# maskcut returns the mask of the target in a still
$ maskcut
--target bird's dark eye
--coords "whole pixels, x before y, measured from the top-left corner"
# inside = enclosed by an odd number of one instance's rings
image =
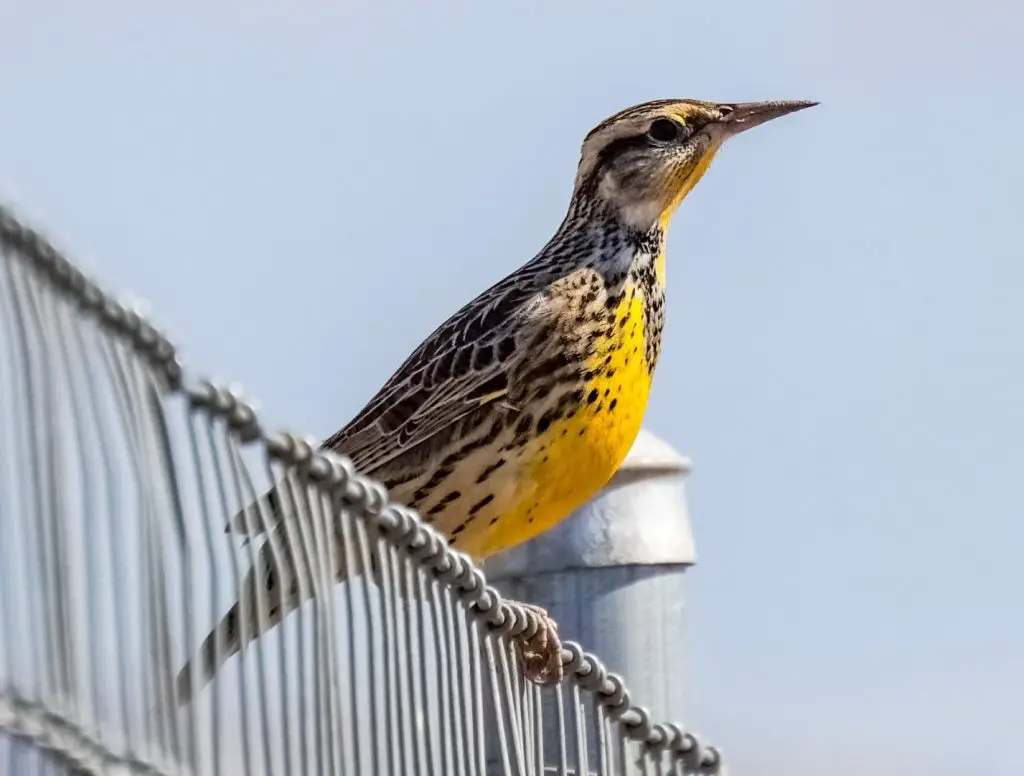
[[[682,127],[678,122],[665,118],[660,118],[653,121],[648,130],[648,136],[654,140],[660,142],[669,142],[678,138],[682,133]]]

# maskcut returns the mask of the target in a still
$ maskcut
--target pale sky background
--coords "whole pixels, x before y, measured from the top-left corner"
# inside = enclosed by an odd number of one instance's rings
[[[562,220],[583,133],[608,114],[638,101],[668,96],[723,100],[808,98],[823,104],[731,141],[678,214],[669,233],[668,329],[647,425],[695,460],[690,496],[700,564],[692,571],[692,636],[686,657],[694,726],[727,750],[735,774],[1024,773],[1024,577],[1019,558],[1024,539],[1024,343],[1024,251],[1021,247],[1024,5],[1019,2],[744,0],[728,3],[566,1],[558,3],[180,2],[171,10],[130,2],[0,4],[0,193],[49,230],[108,285],[146,297],[194,370],[240,381],[272,424],[324,437],[354,413],[418,341],[458,306],[532,256]]]

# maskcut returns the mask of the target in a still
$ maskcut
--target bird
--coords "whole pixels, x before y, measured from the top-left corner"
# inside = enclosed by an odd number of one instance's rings
[[[705,173],[726,139],[771,120],[818,104],[810,101],[717,103],[690,99],[658,99],[624,109],[597,124],[583,139],[570,201],[559,228],[533,258],[469,302],[436,328],[408,357],[355,417],[320,446],[348,458],[358,471],[384,484],[391,500],[414,509],[455,547],[478,562],[530,539],[560,522],[600,491],[623,461],[641,426],[662,347],[666,282],[666,234],[672,215]],[[256,502],[270,520],[255,520],[251,506],[234,516],[226,530],[253,539],[269,530],[278,541],[264,544],[235,604],[205,639],[196,658],[181,669],[176,684],[178,703],[190,701],[227,659],[281,621],[308,596],[294,580],[282,591],[283,570],[290,557],[284,534],[285,501],[280,484]],[[522,604],[536,613],[540,628],[522,644],[526,677],[544,685],[561,680],[561,647],[556,624],[543,609]],[[334,570],[338,582],[362,571],[343,567],[343,559]],[[261,595],[266,605],[258,618],[256,600]],[[193,661],[200,661],[200,671],[193,678]]]

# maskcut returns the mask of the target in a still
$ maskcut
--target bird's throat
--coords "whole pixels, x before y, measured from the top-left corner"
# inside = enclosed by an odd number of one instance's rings
[[[688,170],[678,178],[670,181],[664,206],[657,221],[663,231],[667,231],[670,220],[682,202],[701,179],[709,168],[712,161],[718,151],[718,147],[713,147],[707,151],[692,169]]]

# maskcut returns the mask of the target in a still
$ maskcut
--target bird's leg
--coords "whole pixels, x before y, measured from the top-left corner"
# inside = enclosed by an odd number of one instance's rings
[[[531,604],[516,602],[521,607],[533,613],[538,621],[538,628],[532,637],[527,637],[525,633],[515,638],[515,642],[519,648],[522,657],[525,678],[539,685],[552,685],[560,683],[564,675],[561,659],[562,645],[557,633],[557,624],[542,607]]]

